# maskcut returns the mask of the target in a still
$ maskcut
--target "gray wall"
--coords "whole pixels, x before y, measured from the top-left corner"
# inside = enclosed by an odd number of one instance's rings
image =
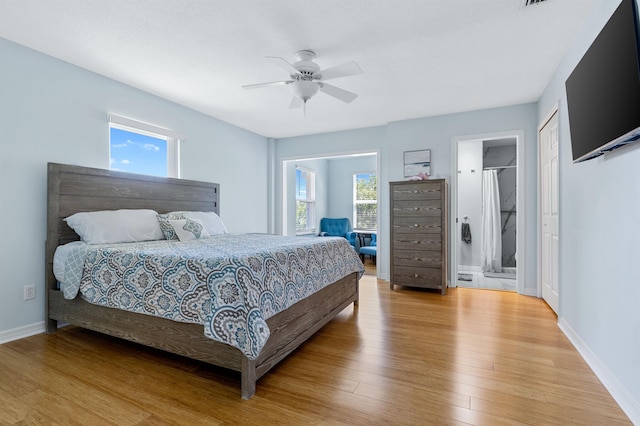
[[[221,183],[221,216],[231,232],[267,232],[267,139],[236,127],[10,42],[0,38],[0,222],[5,225],[0,254],[0,341],[25,333],[42,331],[44,318],[44,244],[46,236],[46,162],[56,162],[102,168],[109,168],[109,147],[107,113],[113,113],[175,130],[187,136],[181,150],[183,178]],[[23,301],[23,286],[36,284],[36,300]]]
[[[600,0],[595,3],[592,11],[545,91],[538,105],[538,118],[541,122],[557,105],[559,109],[559,174],[560,178],[559,255],[559,323],[624,409],[635,414],[634,423],[640,424],[640,281],[638,277],[638,242],[640,238],[640,179],[638,173],[640,161],[640,143],[621,148],[609,154],[583,163],[573,164],[564,82],[620,2]]]

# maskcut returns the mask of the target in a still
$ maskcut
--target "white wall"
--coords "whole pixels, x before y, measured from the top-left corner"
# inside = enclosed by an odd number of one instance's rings
[[[640,143],[621,148],[609,154],[583,163],[573,164],[564,82],[620,2],[608,0],[598,0],[567,54],[544,93],[538,105],[538,120],[543,120],[555,106],[559,105],[560,246],[559,263],[559,323],[634,423],[640,424],[640,294],[640,279],[638,275],[638,246],[640,239],[640,179],[638,175],[640,160]]]
[[[4,226],[0,254],[0,341],[8,339],[17,330],[32,329],[33,333],[43,330],[44,312],[44,245],[46,234],[46,162],[56,162],[108,169],[109,158],[107,113],[113,113],[175,130],[187,136],[181,151],[183,178],[221,183],[221,216],[231,232],[267,232],[267,170],[268,146],[266,138],[236,127],[10,42],[0,38],[0,198],[0,221]],[[23,301],[23,286],[36,284],[36,300]]]
[[[526,207],[528,217],[536,218],[536,122],[537,116],[536,103],[513,106],[395,122],[384,126],[283,139],[277,140],[275,157],[279,170],[277,178],[275,205],[281,210],[282,202],[281,179],[282,162],[287,159],[317,157],[342,153],[367,152],[377,151],[379,155],[379,220],[380,226],[377,264],[379,277],[389,280],[389,201],[388,181],[403,180],[403,153],[410,150],[431,149],[432,173],[434,177],[451,178],[451,148],[452,138],[458,136],[497,133],[522,129],[525,136],[525,157],[527,165],[524,193],[527,198]],[[526,260],[531,267],[527,268],[524,285],[534,292],[537,285],[535,250],[528,250]],[[536,241],[536,225],[534,220],[528,222],[525,235],[526,241]]]
[[[479,271],[481,267],[481,245],[482,219],[482,180],[483,158],[483,139],[473,139],[458,142],[458,197],[458,212],[459,222],[456,227],[456,233],[454,237],[460,241],[461,225],[466,215],[471,230],[472,238],[471,244],[459,242],[459,251],[458,264],[464,270],[472,270]]]
[[[361,156],[348,158],[328,159],[329,167],[328,171],[329,181],[329,189],[330,193],[328,215],[330,217],[345,217],[350,219],[353,227],[353,175],[357,173],[376,173],[377,163],[377,159],[375,155],[370,156]]]

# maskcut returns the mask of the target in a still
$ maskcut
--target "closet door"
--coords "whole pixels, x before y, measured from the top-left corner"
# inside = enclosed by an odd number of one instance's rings
[[[559,291],[558,284],[559,228],[558,230],[559,204],[558,157],[558,121],[556,112],[539,131],[540,157],[540,191],[541,201],[540,205],[541,223],[540,237],[541,243],[541,279],[542,297],[554,312],[558,312]]]

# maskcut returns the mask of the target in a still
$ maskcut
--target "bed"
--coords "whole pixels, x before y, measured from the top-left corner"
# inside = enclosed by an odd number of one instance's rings
[[[180,210],[219,212],[219,184],[171,178],[163,178],[69,165],[48,163],[47,231],[45,264],[46,278],[46,304],[47,332],[52,333],[57,330],[59,322],[78,326],[212,364],[239,372],[241,377],[241,394],[244,399],[250,399],[256,392],[256,381],[349,305],[358,303],[358,281],[361,271],[349,273],[265,320],[270,334],[256,356],[248,356],[238,348],[204,336],[202,324],[177,322],[170,319],[92,304],[80,297],[69,300],[63,296],[53,271],[53,259],[57,246],[79,240],[79,236],[63,220],[77,212],[125,209],[151,209],[161,213]]]

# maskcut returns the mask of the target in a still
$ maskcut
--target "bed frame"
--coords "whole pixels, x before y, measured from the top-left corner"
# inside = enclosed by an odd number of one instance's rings
[[[205,337],[202,325],[176,322],[162,318],[115,309],[91,304],[78,297],[73,300],[66,300],[58,289],[53,272],[53,254],[58,245],[79,240],[79,236],[62,220],[75,212],[122,209],[153,209],[161,213],[182,210],[219,212],[219,184],[171,178],[163,178],[61,164],[48,163],[47,233],[45,264],[47,296],[46,307],[47,333],[56,332],[59,322],[75,325],[240,372],[242,397],[247,400],[255,394],[257,380],[350,304],[358,305],[358,279],[355,273],[343,278],[267,320],[271,335],[257,359],[251,361],[238,349]]]

